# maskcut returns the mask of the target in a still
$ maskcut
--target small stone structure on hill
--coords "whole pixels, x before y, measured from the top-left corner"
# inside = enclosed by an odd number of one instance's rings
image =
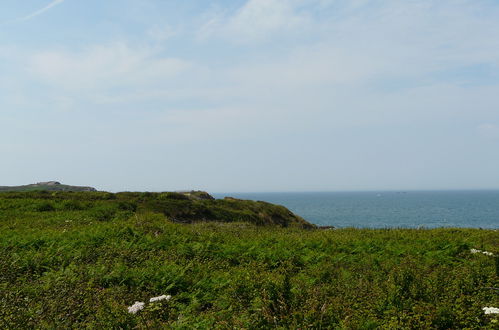
[[[61,185],[61,183],[56,181],[48,181],[46,182],[39,182],[35,184],[37,185],[41,185],[50,186]]]

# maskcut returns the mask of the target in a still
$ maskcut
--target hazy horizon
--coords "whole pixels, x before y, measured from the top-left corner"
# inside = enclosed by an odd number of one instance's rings
[[[494,192],[499,192],[497,188],[484,189],[480,188],[448,189],[440,189],[437,188],[433,189],[376,189],[354,190],[297,190],[277,191],[273,190],[251,191],[205,191],[213,195],[232,194],[298,194],[302,193],[305,194],[312,193],[310,194],[321,193],[407,193],[430,192],[485,192],[489,191]],[[96,188],[97,191],[110,192],[114,193],[121,192],[172,192],[170,191],[178,192],[198,190],[198,189],[187,188],[183,189],[143,190],[133,190],[129,189],[119,190],[107,190],[101,189],[97,186],[91,186],[92,188]],[[39,181],[30,183],[11,185],[14,186],[21,186],[47,182],[56,181],[63,185],[78,186],[89,186],[84,184],[78,185],[65,182],[61,182],[56,180],[49,180],[45,181]],[[0,183],[0,187],[5,186]]]
[[[86,1],[64,0],[4,0],[0,6],[0,185],[8,186],[55,180],[65,184],[89,186],[108,191],[150,191],[203,190],[214,193],[237,192],[290,192],[499,190],[499,2],[488,0],[427,0],[404,2],[392,0],[217,0],[213,1],[133,0]]]

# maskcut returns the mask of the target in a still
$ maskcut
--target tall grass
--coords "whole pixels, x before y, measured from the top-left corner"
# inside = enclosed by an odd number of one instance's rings
[[[499,286],[495,258],[469,252],[473,247],[498,253],[499,236],[497,231],[472,229],[446,229],[420,230],[398,229],[366,230],[351,229],[331,230],[306,230],[295,227],[261,226],[245,222],[203,222],[186,225],[171,222],[164,213],[147,209],[140,204],[120,204],[121,199],[55,198],[0,198],[0,328],[60,328],[77,327],[100,328],[334,328],[342,329],[411,328],[495,328],[496,316],[484,315],[482,307],[499,305],[499,296],[495,290],[485,289]],[[146,307],[133,315],[127,309],[137,301],[146,302]],[[149,298],[171,294],[171,299],[152,304]],[[32,206],[43,202],[53,206],[42,210]]]

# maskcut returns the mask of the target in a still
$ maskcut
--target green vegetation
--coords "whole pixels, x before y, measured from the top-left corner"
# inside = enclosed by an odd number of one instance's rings
[[[294,214],[285,207],[268,203],[228,198],[221,200],[216,200],[204,191],[151,193],[147,192],[125,192],[114,194],[106,192],[60,192],[36,191],[34,192],[7,192],[0,194],[0,211],[24,215],[30,211],[41,212],[60,211],[56,214],[63,214],[67,211],[82,211],[78,213],[100,221],[108,221],[130,217],[135,213],[153,212],[164,215],[169,221],[185,223],[204,221],[231,222],[246,222],[258,225],[278,225],[283,227],[294,226],[311,229],[316,227]]]
[[[96,189],[91,187],[87,187],[66,185],[60,183],[55,181],[50,181],[48,182],[42,182],[34,184],[25,185],[19,186],[0,186],[0,192],[16,192],[39,191],[72,191],[76,192],[81,191],[96,191]]]
[[[102,193],[29,192],[0,194],[0,328],[189,328],[318,328],[359,329],[448,328],[497,329],[499,316],[484,314],[482,307],[499,307],[499,293],[493,289],[499,287],[497,257],[469,252],[474,248],[498,254],[499,234],[494,230],[459,229],[409,230],[405,229],[363,230],[354,229],[318,230],[282,207],[260,202],[193,198],[185,193]],[[132,315],[127,309],[137,301],[145,302],[145,308]],[[149,303],[149,298],[170,294],[172,299]],[[173,222],[192,222],[187,225]]]

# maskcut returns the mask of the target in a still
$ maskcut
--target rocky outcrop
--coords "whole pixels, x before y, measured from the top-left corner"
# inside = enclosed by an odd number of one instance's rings
[[[50,186],[61,185],[61,183],[56,181],[49,181],[47,182],[40,182],[35,184],[35,185],[42,186]]]
[[[194,200],[214,200],[215,198],[208,193],[204,191],[181,191],[178,193],[180,193],[188,197],[189,199]]]

